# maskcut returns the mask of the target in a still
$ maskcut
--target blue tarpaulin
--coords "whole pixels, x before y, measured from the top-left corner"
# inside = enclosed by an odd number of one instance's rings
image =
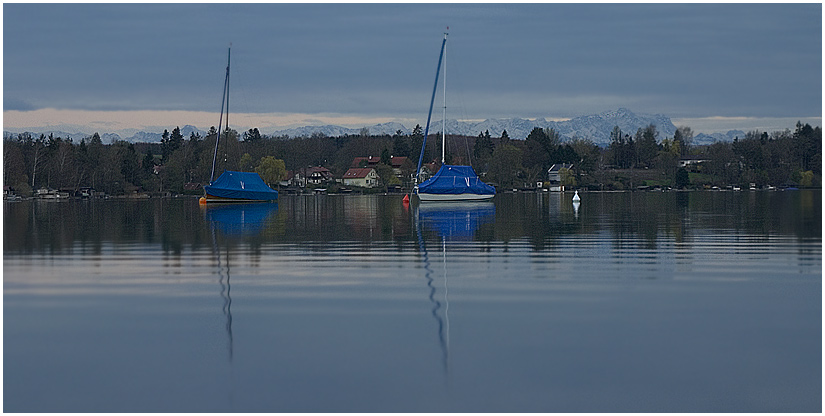
[[[247,200],[254,201],[270,201],[278,199],[278,192],[270,188],[261,178],[256,172],[250,172],[224,171],[220,177],[209,185],[203,187],[208,195],[215,197]]]
[[[418,186],[418,193],[441,194],[462,194],[493,195],[496,193],[494,187],[481,181],[471,166],[453,165],[442,165],[436,174]]]

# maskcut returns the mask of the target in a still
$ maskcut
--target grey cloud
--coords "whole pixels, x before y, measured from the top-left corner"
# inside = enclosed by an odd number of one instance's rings
[[[758,4],[713,5],[523,4],[512,5],[434,4],[121,4],[9,4],[4,7],[4,95],[60,108],[218,111],[228,43],[233,42],[232,81],[233,106],[247,112],[325,112],[416,117],[427,108],[442,32],[449,24],[451,31],[448,47],[448,82],[451,93],[477,96],[467,117],[534,116],[555,108],[570,107],[567,102],[549,102],[555,97],[576,101],[574,108],[612,109],[603,102],[582,103],[586,97],[612,97],[610,104],[625,102],[635,111],[654,113],[672,111],[682,117],[726,114],[772,116],[821,113],[821,4],[764,5]],[[23,105],[12,101],[5,108]]]
[[[30,111],[35,110],[38,108],[25,100],[13,97],[9,97],[3,96],[3,111]]]

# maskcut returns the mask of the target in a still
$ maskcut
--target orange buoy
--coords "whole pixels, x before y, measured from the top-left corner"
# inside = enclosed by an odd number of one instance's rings
[[[199,200],[199,204],[204,205],[208,202],[207,201],[205,197],[200,197]]]

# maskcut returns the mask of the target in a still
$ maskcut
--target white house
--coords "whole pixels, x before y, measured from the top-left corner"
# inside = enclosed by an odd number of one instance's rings
[[[327,168],[321,167],[311,167],[306,170],[306,179],[309,184],[319,185],[323,183],[328,182],[333,180],[332,174]]]
[[[702,158],[683,158],[678,161],[679,167],[684,168],[690,165],[694,165],[707,162],[707,160]]]
[[[554,164],[548,169],[547,173],[548,177],[548,181],[552,184],[557,184],[561,182],[561,175],[560,173],[561,169],[572,169],[573,165],[571,164],[559,163],[561,164]]]
[[[379,176],[378,175],[374,168],[351,168],[343,175],[343,185],[365,187],[370,188],[377,185]]]

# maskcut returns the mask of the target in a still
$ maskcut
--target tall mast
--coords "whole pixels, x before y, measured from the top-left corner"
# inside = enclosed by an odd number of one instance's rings
[[[226,103],[226,124],[225,128],[228,132],[229,126],[228,128],[229,122],[229,112],[230,84],[230,66],[231,46],[232,46],[230,42],[228,53],[225,87]],[[226,134],[224,137],[226,138]]]
[[[434,85],[429,108],[427,121],[424,133],[424,137],[417,167],[415,179],[418,181],[421,169],[424,151],[426,146],[434,101],[437,89],[437,83],[442,63],[447,36],[445,32],[440,52],[439,57]]]
[[[213,157],[213,162],[210,177],[210,185],[214,179],[214,175],[219,141],[222,129],[222,124],[224,117],[224,105],[226,109],[226,122],[228,128],[229,96],[229,79],[231,55],[231,43],[229,45],[226,72],[224,87],[221,105],[221,110],[215,146]]]
[[[445,151],[446,114],[447,103],[446,100],[446,87],[447,71],[446,56],[447,52],[446,47],[446,40],[448,33],[444,32],[444,59],[443,64],[444,68],[443,87],[443,106],[442,129],[442,153],[441,164],[444,165],[445,163]]]

